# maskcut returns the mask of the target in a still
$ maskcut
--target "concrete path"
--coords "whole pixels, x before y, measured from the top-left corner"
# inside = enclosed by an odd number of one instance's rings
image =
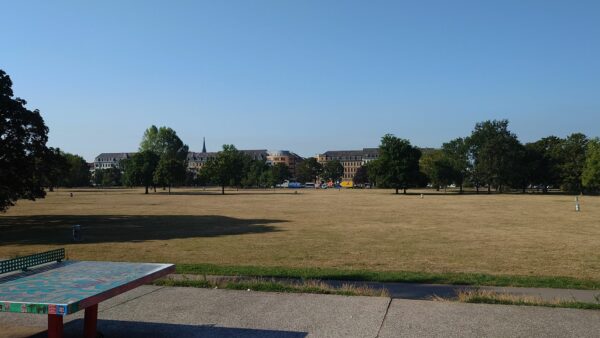
[[[99,328],[106,337],[326,337],[433,337],[437,336],[474,337],[488,336],[492,337],[537,336],[560,337],[598,337],[600,333],[600,311],[454,303],[414,300],[393,299],[380,297],[352,297],[329,295],[289,294],[207,289],[143,286],[101,304],[99,316]],[[20,337],[45,330],[46,316],[0,313],[0,337]],[[82,331],[82,313],[67,317],[68,322],[65,327],[67,337],[79,337]],[[45,332],[36,336],[43,337]]]

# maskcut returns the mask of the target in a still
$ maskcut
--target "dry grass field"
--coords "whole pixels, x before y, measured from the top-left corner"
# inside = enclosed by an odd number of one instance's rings
[[[251,191],[229,191],[222,197],[218,192],[198,189],[175,189],[172,195],[162,193],[144,195],[142,190],[59,190],[36,202],[22,201],[0,217],[0,257],[10,257],[65,246],[70,259],[133,261],[293,267],[323,267],[385,271],[462,272],[539,276],[563,276],[600,280],[600,197],[582,197],[582,212],[574,212],[573,195],[484,195],[427,194],[422,200],[418,195],[394,195],[388,190],[301,190],[296,194],[291,190]],[[74,224],[82,224],[85,242],[75,244],[70,241],[70,227]]]

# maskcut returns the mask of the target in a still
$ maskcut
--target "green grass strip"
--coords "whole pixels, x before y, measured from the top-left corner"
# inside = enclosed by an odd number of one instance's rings
[[[591,310],[600,310],[600,304],[596,303],[590,303],[571,301],[549,302],[532,302],[525,300],[518,300],[497,299],[493,297],[479,296],[474,296],[467,301],[462,301],[465,303],[475,303],[507,305],[530,306],[538,306],[558,308],[586,309]]]
[[[209,264],[180,264],[176,267],[177,273],[184,274],[238,276],[295,278],[364,281],[445,284],[481,286],[497,286],[549,288],[600,290],[600,281],[580,279],[568,277],[496,275],[475,273],[440,273],[392,271],[350,270],[327,268],[297,268],[275,267],[237,266],[224,266]]]
[[[233,290],[247,290],[267,292],[296,293],[329,294],[352,296],[367,296],[372,295],[360,291],[326,288],[315,286],[296,285],[288,284],[272,281],[253,281],[249,282],[239,281],[230,281],[218,284],[219,288]],[[215,283],[203,280],[172,280],[166,279],[164,280],[158,280],[153,283],[154,285],[165,286],[208,288],[213,288],[217,286]]]

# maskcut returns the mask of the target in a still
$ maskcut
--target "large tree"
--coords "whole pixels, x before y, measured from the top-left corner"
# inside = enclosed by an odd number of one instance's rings
[[[353,179],[353,183],[355,186],[359,185],[363,185],[370,182],[369,181],[368,170],[367,166],[362,165],[358,168],[354,175]]]
[[[162,156],[158,162],[154,174],[153,181],[158,184],[168,187],[168,193],[171,194],[171,187],[175,185],[181,184],[185,180],[186,172],[186,167],[182,165],[181,161],[180,161],[173,157],[167,156]],[[147,193],[147,186],[146,191]]]
[[[291,173],[288,166],[284,163],[275,163],[275,164],[271,166],[272,175],[271,175],[273,182],[272,182],[274,185],[283,183],[285,180],[289,180],[291,177]]]
[[[148,189],[151,185],[155,187],[154,178],[154,173],[158,165],[160,159],[158,155],[149,150],[144,150],[133,155],[130,159],[124,160],[123,167],[124,165],[124,175],[123,179],[125,184],[131,186],[136,186],[140,185],[145,187],[145,194],[148,194]]]
[[[344,172],[344,168],[339,160],[333,160],[326,162],[323,166],[321,177],[326,180],[333,182],[338,182],[343,176]]]
[[[582,174],[582,183],[585,188],[591,191],[596,191],[600,190],[600,138],[596,138],[589,141],[587,145],[586,158],[584,168]]]
[[[463,188],[464,182],[467,178],[470,172],[471,166],[469,159],[469,148],[464,138],[458,138],[442,144],[442,150],[446,159],[448,160],[453,169],[454,175],[454,183],[459,186],[459,192],[463,194]]]
[[[139,148],[139,152],[151,152],[159,156],[159,160],[156,164],[152,163],[145,163],[147,168],[154,166],[155,168],[153,175],[154,179],[154,184],[162,185],[164,187],[169,186],[169,192],[172,185],[182,183],[185,179],[185,172],[187,168],[187,163],[188,147],[179,137],[173,129],[165,126],[158,128],[153,125],[145,131]],[[144,159],[151,159],[147,155]],[[160,172],[157,171],[160,167]]]
[[[513,175],[518,169],[522,147],[515,134],[508,130],[508,120],[494,120],[477,123],[471,135],[466,141],[469,146],[471,158],[473,162],[473,172],[476,176],[478,180],[486,184],[490,193],[491,186],[495,186],[497,190],[502,191],[503,187],[510,184],[514,179]],[[480,182],[476,182],[477,187]]]
[[[10,78],[4,71],[0,70],[0,212],[4,211],[20,199],[28,199],[33,200],[44,197],[43,183],[44,169],[42,160],[49,150],[46,145],[48,130],[38,110],[30,110],[26,108],[26,101],[14,96],[12,89],[12,82]]]
[[[161,157],[166,156],[173,157],[178,160],[183,161],[187,160],[188,146],[184,144],[175,131],[171,128],[165,126],[158,128],[153,125],[145,131],[139,149],[140,152],[147,151],[151,151],[160,156]]]
[[[323,166],[318,162],[316,158],[312,157],[305,160],[299,165],[298,170],[298,180],[301,182],[315,182],[322,172]]]
[[[48,150],[43,157],[39,158],[41,171],[43,174],[43,185],[47,187],[50,192],[54,191],[54,187],[61,185],[65,186],[64,183],[64,178],[69,174],[69,164],[65,155],[61,152],[59,148],[48,148]]]
[[[234,145],[223,145],[222,151],[218,152],[216,158],[210,160],[203,166],[201,170],[206,177],[208,177],[211,182],[218,185],[222,188],[222,194],[225,194],[225,186],[236,186],[240,185],[244,174],[244,154],[237,150]]]
[[[563,140],[561,154],[561,173],[562,189],[568,191],[579,193],[582,191],[582,175],[586,160],[586,153],[587,145],[589,140],[584,134],[578,133],[574,133]]]
[[[419,162],[421,155],[421,151],[417,148],[411,145],[408,140],[398,138],[390,134],[386,134],[382,139],[379,149],[379,157],[373,161],[372,168],[376,169],[377,184],[384,187],[389,187],[395,189],[395,193],[398,194],[399,189],[403,189],[405,195],[408,187],[417,184],[420,176],[419,167]]]
[[[561,157],[563,140],[554,136],[550,136],[541,139],[535,142],[526,144],[525,146],[529,164],[528,172],[530,176],[530,184],[534,186],[541,187],[543,192],[546,193],[549,186],[559,186],[561,183]]]
[[[90,185],[91,175],[86,161],[81,156],[73,154],[67,153],[63,153],[66,163],[66,170],[63,176],[59,182],[61,186],[68,187],[84,187]]]

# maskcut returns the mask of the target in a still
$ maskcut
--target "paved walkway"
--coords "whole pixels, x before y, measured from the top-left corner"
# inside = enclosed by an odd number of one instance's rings
[[[352,297],[329,295],[271,293],[208,289],[143,286],[101,304],[99,315],[99,328],[106,337],[291,337],[434,337],[438,336],[473,337],[526,337],[537,336],[560,337],[598,337],[600,330],[600,311],[474,304],[397,299],[378,297]],[[45,330],[46,316],[0,313],[0,336],[18,337]],[[78,337],[82,329],[81,312],[69,317],[65,328],[67,337]]]

